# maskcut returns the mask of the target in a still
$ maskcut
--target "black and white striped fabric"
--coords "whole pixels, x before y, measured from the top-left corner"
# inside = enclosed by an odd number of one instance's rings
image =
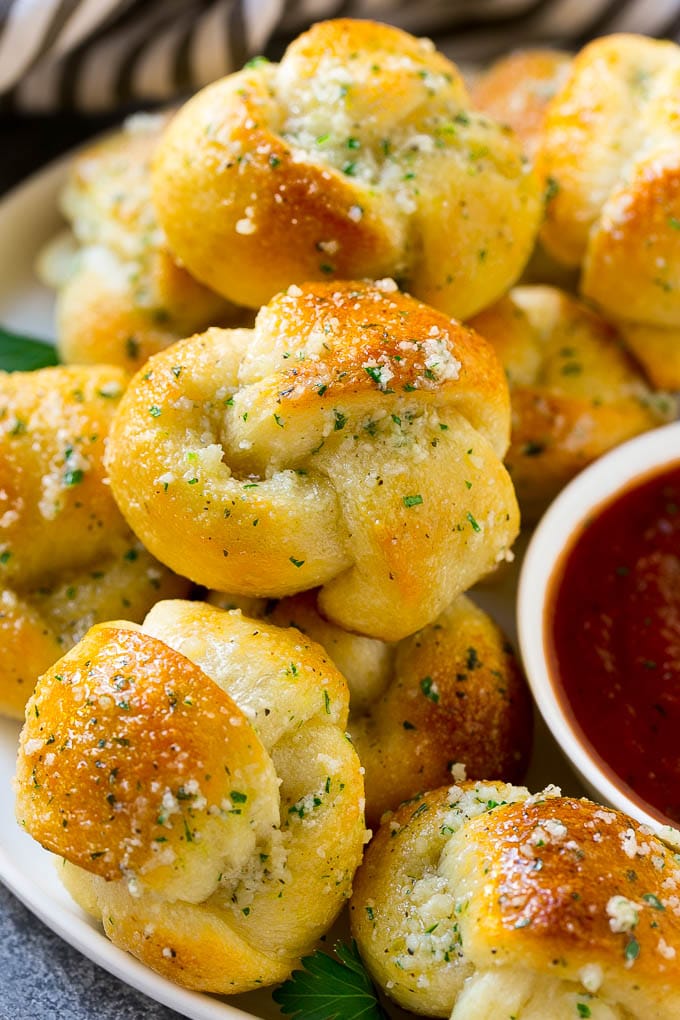
[[[576,48],[594,36],[616,31],[632,31],[676,39],[680,33],[680,0],[35,0],[33,0],[0,0],[0,106],[40,112],[63,108],[98,111],[130,103],[160,101],[194,89],[242,65],[247,58],[266,51],[277,56],[286,42],[313,21],[334,16],[367,17],[394,23],[414,33],[433,37],[441,49],[463,63],[480,63],[519,46],[541,43]]]

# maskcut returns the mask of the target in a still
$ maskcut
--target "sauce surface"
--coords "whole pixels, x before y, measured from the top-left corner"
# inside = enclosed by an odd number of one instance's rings
[[[563,555],[551,582],[545,621],[546,650],[562,703],[604,762],[641,798],[672,822],[680,822],[680,463],[632,483],[631,487],[595,511]]]

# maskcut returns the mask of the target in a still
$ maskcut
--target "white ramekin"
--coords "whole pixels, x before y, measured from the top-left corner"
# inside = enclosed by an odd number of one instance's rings
[[[595,799],[622,811],[657,830],[662,826],[661,815],[630,791],[601,760],[569,718],[558,695],[556,678],[552,676],[548,661],[545,631],[545,616],[548,590],[562,553],[576,535],[584,521],[600,507],[609,503],[635,481],[680,461],[680,421],[642,435],[616,448],[585,469],[561,492],[542,518],[528,547],[520,575],[517,602],[517,624],[520,649],[531,690],[544,720],[569,761]]]

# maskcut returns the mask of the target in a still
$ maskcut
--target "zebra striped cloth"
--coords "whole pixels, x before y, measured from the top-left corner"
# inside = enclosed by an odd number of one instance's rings
[[[616,31],[632,31],[676,39],[680,31],[680,0],[407,0],[151,0],[0,0],[0,107],[37,112],[68,108],[92,112],[132,103],[160,101],[193,90],[241,66],[249,57],[264,52],[276,58],[288,40],[316,19],[339,16],[368,17],[393,23],[419,35],[430,35],[451,58],[467,63],[480,63],[518,46],[541,43],[575,49],[594,36]]]

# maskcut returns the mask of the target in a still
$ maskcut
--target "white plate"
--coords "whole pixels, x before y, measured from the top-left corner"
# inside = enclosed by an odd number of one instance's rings
[[[282,1016],[266,990],[224,999],[188,991],[159,976],[107,941],[100,928],[75,905],[58,881],[54,858],[21,830],[14,820],[12,785],[19,724],[0,718],[0,879],[48,926],[86,956],[138,990],[192,1020],[238,1020],[250,1017],[273,1020]],[[0,264],[4,269],[0,282],[0,324],[22,333],[48,339],[53,336],[53,294],[39,283],[33,269],[38,251],[62,226],[57,209],[57,196],[65,175],[68,155],[10,193],[0,204]],[[562,786],[564,793],[580,795],[583,791],[544,726],[537,719],[537,736],[527,784],[533,791],[553,782]],[[486,588],[476,593],[476,601],[488,610],[514,640],[514,599],[518,566],[517,562],[496,589]]]

